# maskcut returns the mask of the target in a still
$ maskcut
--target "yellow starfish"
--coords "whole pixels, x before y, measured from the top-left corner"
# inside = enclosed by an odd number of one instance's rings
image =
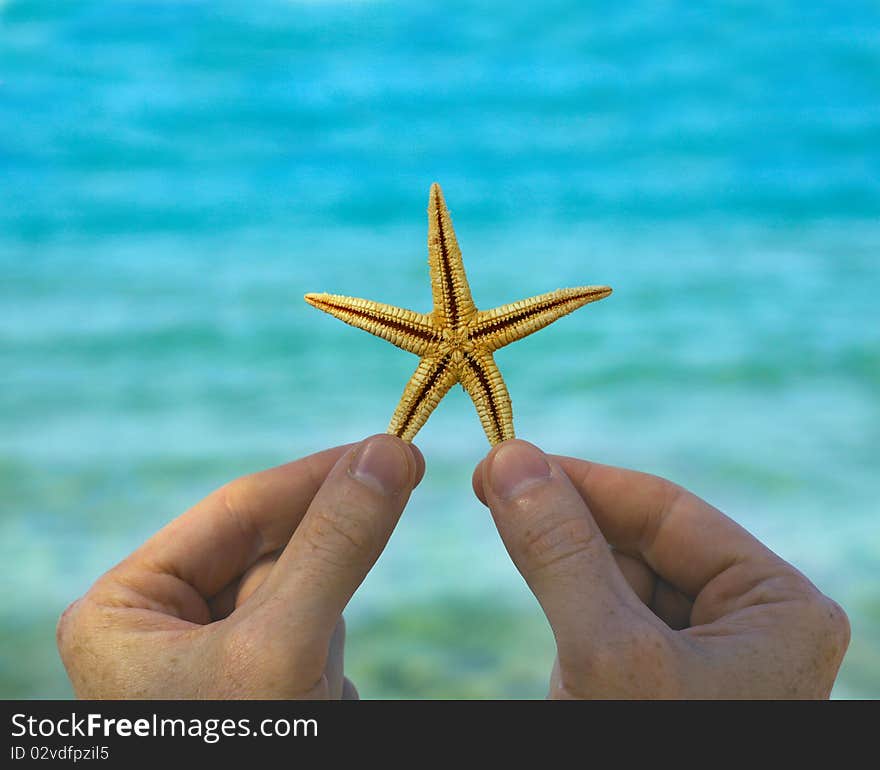
[[[421,357],[421,361],[408,383],[386,431],[410,442],[452,385],[459,381],[473,401],[485,432],[491,445],[514,437],[511,402],[502,376],[493,358],[493,352],[540,329],[586,304],[607,297],[613,291],[607,286],[591,286],[558,290],[485,311],[478,310],[474,304],[450,216],[439,185],[435,183],[430,188],[428,212],[428,248],[434,312],[426,314],[368,300],[328,294],[305,294],[305,300],[315,307]]]

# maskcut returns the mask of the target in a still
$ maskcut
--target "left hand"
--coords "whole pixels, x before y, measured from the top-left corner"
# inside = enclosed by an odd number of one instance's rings
[[[118,699],[266,699],[358,697],[354,686],[343,675],[344,628],[342,611],[383,550],[412,491],[425,472],[421,452],[395,437],[381,434],[354,445],[338,447],[228,483],[174,521],[101,578],[63,613],[58,625],[58,648],[78,697]]]

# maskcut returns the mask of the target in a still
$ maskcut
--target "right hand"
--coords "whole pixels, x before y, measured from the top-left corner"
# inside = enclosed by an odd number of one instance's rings
[[[474,492],[489,507],[508,552],[543,608],[556,638],[557,656],[550,682],[550,698],[828,698],[849,641],[850,629],[844,610],[819,591],[808,579],[729,518],[687,490],[655,476],[561,456],[547,455],[527,442],[512,439],[495,446],[474,472]]]

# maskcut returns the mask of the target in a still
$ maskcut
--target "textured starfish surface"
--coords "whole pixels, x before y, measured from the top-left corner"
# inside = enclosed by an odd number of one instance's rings
[[[451,219],[439,185],[435,183],[430,188],[428,212],[428,250],[433,299],[433,312],[425,314],[369,300],[329,294],[306,294],[307,302],[351,325],[372,333],[421,358],[419,365],[407,384],[387,431],[410,442],[443,397],[456,382],[460,382],[473,401],[489,441],[492,445],[515,436],[511,403],[505,383],[493,357],[494,351],[536,331],[586,304],[607,297],[612,290],[604,285],[562,289],[484,311],[478,310],[473,301]]]

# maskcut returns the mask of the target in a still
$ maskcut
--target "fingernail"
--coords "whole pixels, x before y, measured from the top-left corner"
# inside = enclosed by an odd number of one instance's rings
[[[493,456],[489,470],[490,483],[495,494],[502,499],[512,499],[531,487],[550,480],[551,470],[542,452],[530,444],[520,441],[512,441],[500,447]]]
[[[401,441],[395,437],[379,435],[365,440],[360,446],[351,461],[348,474],[358,481],[367,485],[383,495],[392,495],[401,491],[410,483],[411,475],[409,451]]]
[[[411,453],[415,462],[415,469],[414,486],[418,486],[424,475],[426,467],[424,456],[415,444],[409,443],[407,446]]]

